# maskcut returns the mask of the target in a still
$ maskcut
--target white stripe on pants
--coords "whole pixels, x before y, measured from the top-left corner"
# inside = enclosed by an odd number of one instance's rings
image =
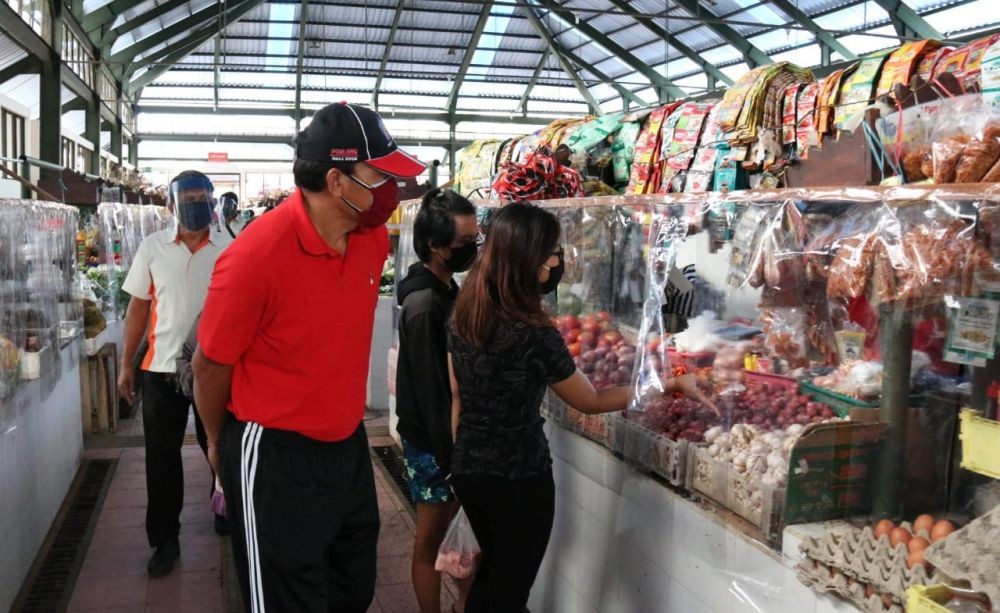
[[[264,613],[265,610],[260,568],[259,551],[257,537],[256,516],[253,503],[253,494],[255,481],[260,438],[263,430],[259,424],[247,422],[242,438],[241,473],[241,484],[243,508],[243,520],[245,531],[250,587],[250,606],[252,613]]]

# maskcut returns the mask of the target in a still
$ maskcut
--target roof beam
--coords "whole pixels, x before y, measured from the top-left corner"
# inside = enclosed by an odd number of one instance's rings
[[[154,141],[165,142],[203,142],[236,143],[283,144],[292,147],[293,135],[261,135],[189,133],[149,133],[141,135],[140,142]],[[401,146],[432,146],[447,147],[450,139],[433,138],[425,139],[401,138],[393,138],[394,142]],[[466,144],[472,140],[464,140],[458,142]]]
[[[44,62],[48,62],[51,56],[51,50],[47,43],[16,13],[10,8],[6,2],[0,2],[0,30],[16,44],[29,54]]]
[[[303,114],[301,110],[301,99],[302,85],[303,65],[305,50],[306,27],[308,7],[308,0],[301,0],[300,13],[299,33],[297,51],[295,91],[295,132],[297,135],[300,130]]]
[[[515,113],[527,113],[527,104],[530,94],[538,80],[548,60],[551,48],[547,48],[543,54],[520,100],[518,105],[515,110]]]
[[[493,0],[484,0],[476,23],[471,36],[460,66],[448,97],[447,107],[449,114],[453,114],[456,108],[460,90],[479,45],[480,40],[489,19],[491,10],[493,5]]]
[[[1,70],[0,71],[0,85],[13,78],[25,74],[36,74],[40,72],[41,66],[40,60],[32,55],[29,55]]]
[[[733,81],[713,64],[703,59],[701,55],[685,44],[677,37],[672,35],[668,30],[657,23],[653,18],[643,17],[636,17],[637,21],[653,34],[662,39],[670,46],[676,49],[689,59],[702,68],[704,72],[727,85],[731,85]],[[627,0],[608,0],[611,4],[622,10],[628,11],[633,9]]]
[[[137,3],[133,0],[112,0],[112,1],[90,13],[84,15],[81,22],[81,26],[88,32],[99,29],[105,25],[114,21],[120,13],[132,7]]]
[[[137,107],[136,113],[182,115],[186,114],[230,116],[247,115],[294,117],[294,109],[287,107],[222,107],[216,110],[208,106],[183,106],[142,104]],[[500,115],[465,113],[457,113],[453,116],[457,122],[486,122],[506,124],[541,125],[566,115],[554,114],[547,116],[536,117],[506,114]],[[448,114],[439,109],[435,111],[420,112],[416,111],[385,111],[384,119],[424,120],[448,122]]]
[[[600,104],[590,90],[588,86],[581,78],[577,70],[563,53],[561,47],[549,28],[535,12],[533,8],[524,8],[524,13],[533,27],[549,46],[549,48],[556,57],[563,70],[573,81],[575,86],[593,113],[598,115],[602,114]],[[529,91],[526,91],[519,107],[526,107]]]
[[[576,69],[570,65],[567,71],[567,63],[572,62],[585,69],[603,82],[609,84],[623,96],[641,106],[646,106],[648,103],[607,75],[594,67],[575,54],[567,50],[560,45],[551,32],[530,7],[523,10],[531,24],[538,33],[546,42],[551,53],[555,55],[565,71],[569,72],[571,77],[579,78]],[[587,101],[588,89],[583,98]]]
[[[389,61],[391,51],[396,37],[403,12],[405,0],[398,0],[382,60],[381,61],[375,85],[372,92],[371,106],[377,110],[378,108],[378,98],[385,71]]]
[[[213,78],[213,99],[215,108],[219,108],[219,92],[221,80],[221,31],[214,36],[214,44],[215,48],[214,53]]]
[[[898,22],[914,34],[922,38],[939,40],[944,38],[943,34],[939,32],[910,7],[902,0],[875,0],[877,4],[887,11],[894,22]],[[908,33],[904,32],[904,36]]]
[[[233,12],[244,6],[260,4],[255,0],[235,0],[226,4],[212,4],[173,24],[149,36],[136,41],[129,45],[109,55],[107,59],[111,62],[131,61],[139,54],[154,48],[174,37],[210,22],[218,22],[225,14]],[[191,36],[186,40],[191,40]]]
[[[191,0],[168,0],[129,20],[118,26],[108,29],[101,38],[101,46],[104,48],[109,48],[119,36],[132,30],[154,19],[158,18],[175,9],[188,4]]]
[[[648,79],[657,91],[659,99],[663,102],[667,97],[682,98],[687,96],[686,92],[675,84],[669,79],[655,70],[646,63],[640,60],[625,48],[611,39],[594,27],[587,21],[577,19],[573,12],[552,0],[532,0],[533,3],[549,10],[557,15],[568,24],[572,24],[575,30],[586,36]]]
[[[126,89],[128,95],[134,94],[153,81],[179,61],[198,48],[207,40],[220,31],[216,22],[193,33],[186,39],[167,47],[137,64],[133,64],[133,68],[129,76],[137,69],[152,63],[155,58],[157,65],[149,67],[147,71],[133,81],[128,81]],[[227,17],[229,23],[233,23],[264,2],[264,0],[242,0],[238,7],[232,10]]]
[[[832,35],[819,26],[813,19],[789,0],[768,0],[781,10],[789,15],[803,27],[815,35],[819,43],[838,53],[847,60],[853,60],[857,59],[857,55],[852,52]]]
[[[773,63],[773,59],[766,53],[748,41],[747,38],[730,26],[723,23],[705,23],[704,25],[710,29],[726,42],[742,53],[747,64],[752,68],[761,65]],[[696,17],[703,11],[707,10],[696,0],[673,0],[680,6]],[[712,18],[718,18],[713,13]],[[680,32],[674,36],[675,40]]]

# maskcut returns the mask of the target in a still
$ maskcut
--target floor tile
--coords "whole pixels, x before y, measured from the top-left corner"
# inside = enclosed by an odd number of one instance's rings
[[[208,542],[185,546],[181,547],[181,555],[178,567],[183,572],[216,570],[221,569],[222,561],[222,548],[230,546],[228,540],[219,539],[215,542]]]
[[[221,573],[216,570],[214,571],[180,572],[176,571],[164,577],[149,580],[146,603],[151,604],[176,604],[186,602],[221,601],[222,590]]]
[[[160,604],[151,604],[146,606],[145,613],[219,613],[224,610],[221,592],[219,598],[215,600]]]
[[[89,547],[88,551],[101,551],[127,549],[137,549],[148,548],[148,541],[144,527],[102,527],[96,529]]]
[[[411,583],[411,556],[399,556],[383,557],[378,559],[376,586],[385,586],[403,584],[409,586]]]
[[[105,578],[117,576],[132,576],[147,577],[146,566],[148,559],[152,554],[152,550],[146,547],[139,549],[125,549],[121,550],[89,551],[81,567],[78,585],[82,585],[84,580]]]
[[[138,577],[126,576],[116,576],[88,580],[78,583],[70,602],[70,610],[82,610],[90,608],[104,608],[142,605],[146,603],[147,580],[145,576]]]
[[[108,528],[143,527],[145,524],[145,509],[138,507],[113,507],[103,509],[99,516],[96,526],[97,529]]]
[[[146,498],[146,494],[144,491],[128,490],[119,490],[117,491],[110,491],[105,498],[102,510],[126,507],[142,507],[143,513],[147,503]]]

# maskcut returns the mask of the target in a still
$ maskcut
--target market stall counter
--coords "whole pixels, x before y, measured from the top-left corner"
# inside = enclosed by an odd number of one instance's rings
[[[961,468],[963,448],[973,444],[979,422],[959,417],[963,406],[975,409],[988,421],[996,418],[1000,258],[1000,189],[993,185],[777,190],[681,195],[604,197],[542,202],[561,221],[566,269],[556,297],[547,306],[571,356],[595,386],[629,385],[633,400],[625,413],[585,416],[550,393],[543,408],[556,460],[557,520],[546,572],[534,597],[542,610],[705,610],[806,611],[841,606],[876,612],[902,612],[914,589],[944,581],[940,568],[961,569],[947,584],[956,602],[967,589],[981,597],[996,587],[982,581],[984,564],[955,559],[955,541],[981,533],[998,501],[995,483]],[[704,404],[670,392],[668,378],[693,374],[711,399]],[[981,449],[965,463],[985,474]],[[807,598],[802,594],[835,594],[839,604]],[[491,207],[484,207],[486,237]]]
[[[24,200],[0,200],[0,493],[0,550],[4,551],[0,564],[0,610],[8,610],[66,495],[78,467],[82,448],[79,376],[83,317],[76,275],[74,242],[78,217],[76,209],[64,205]]]

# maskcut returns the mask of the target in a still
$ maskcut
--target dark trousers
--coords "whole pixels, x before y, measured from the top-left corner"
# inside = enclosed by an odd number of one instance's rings
[[[141,375],[141,389],[146,457],[147,501],[146,526],[147,536],[151,547],[157,547],[179,536],[180,524],[179,520],[184,500],[184,477],[181,450],[192,402],[181,393],[171,375],[144,371]],[[207,439],[200,418],[195,410],[196,438],[203,452],[207,452]],[[214,481],[209,468],[210,481]]]
[[[514,480],[488,475],[452,475],[451,484],[467,515],[482,552],[478,568],[466,604],[465,613],[520,613],[525,610],[530,591],[544,556],[550,536],[554,517],[555,489],[551,470],[537,476]]]
[[[269,429],[232,419],[226,424],[220,446],[221,476],[232,533],[232,547],[247,611],[365,613],[374,597],[378,535],[380,524],[373,472],[365,430],[362,424],[347,440],[331,443],[317,441],[292,432]]]

